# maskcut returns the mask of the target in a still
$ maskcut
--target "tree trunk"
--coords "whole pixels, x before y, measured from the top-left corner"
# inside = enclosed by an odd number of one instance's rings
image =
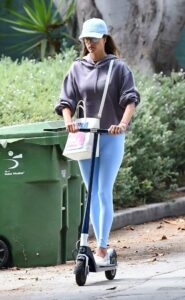
[[[123,57],[131,67],[135,67],[143,73],[159,72],[160,71],[168,72],[173,69],[177,69],[178,65],[175,56],[175,48],[179,39],[181,31],[185,25],[185,0],[178,0],[174,1],[170,0],[90,0],[77,0],[77,15],[79,27],[81,31],[83,21],[92,17],[100,17],[104,19],[108,26],[110,34],[112,35],[121,51]]]

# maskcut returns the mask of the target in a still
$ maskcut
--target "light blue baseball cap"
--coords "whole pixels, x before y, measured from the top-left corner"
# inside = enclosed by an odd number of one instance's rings
[[[81,40],[86,37],[98,38],[102,38],[104,34],[105,35],[108,35],[108,31],[106,23],[101,19],[97,18],[93,18],[86,20],[83,24],[83,26],[82,31],[79,37],[79,40]]]

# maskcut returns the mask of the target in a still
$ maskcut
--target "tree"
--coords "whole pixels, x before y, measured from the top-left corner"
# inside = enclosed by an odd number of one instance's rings
[[[185,0],[113,0],[77,0],[77,16],[80,29],[84,20],[93,17],[102,17],[108,25],[110,34],[111,33],[119,47],[123,56],[129,65],[137,67],[142,73],[161,72],[159,71],[169,72],[173,69],[176,70],[180,67],[177,62],[175,55],[175,49],[180,37],[182,30],[185,25]]]

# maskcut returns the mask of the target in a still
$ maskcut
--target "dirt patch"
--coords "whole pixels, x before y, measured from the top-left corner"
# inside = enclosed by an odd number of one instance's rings
[[[185,216],[177,218],[166,218],[159,221],[147,223],[140,225],[128,226],[115,231],[111,232],[110,237],[110,242],[109,247],[115,248],[117,252],[119,261],[131,261],[129,262],[140,260],[148,260],[155,261],[160,257],[169,254],[181,252],[185,252]],[[90,241],[90,246],[95,250],[96,245],[94,237]]]

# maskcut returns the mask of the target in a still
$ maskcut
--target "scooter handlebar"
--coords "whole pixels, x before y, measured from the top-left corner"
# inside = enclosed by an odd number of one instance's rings
[[[89,132],[103,134],[108,134],[108,129],[103,129],[89,128],[81,128],[77,130],[81,132],[87,132],[85,133]]]
[[[85,133],[89,132],[101,134],[108,134],[108,129],[104,129],[88,128],[81,128],[77,130],[81,132],[87,132]],[[59,131],[66,131],[65,127],[60,127],[62,128],[54,128],[44,129],[44,131],[58,132]]]

